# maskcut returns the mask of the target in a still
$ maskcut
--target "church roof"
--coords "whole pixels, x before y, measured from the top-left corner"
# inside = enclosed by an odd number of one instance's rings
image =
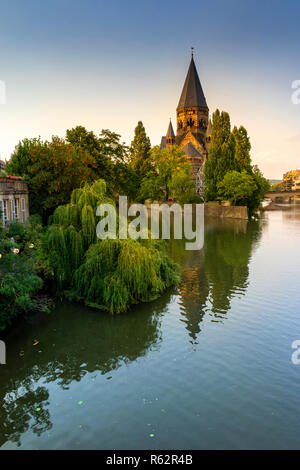
[[[175,137],[174,131],[173,128],[171,121],[170,119],[170,121],[166,135],[166,137]]]
[[[192,56],[190,64],[184,85],[178,105],[177,109],[179,108],[192,106],[207,107],[206,99],[205,98],[199,78],[194,61],[193,56]]]
[[[195,148],[191,142],[189,142],[183,147],[183,152],[184,150],[186,156],[187,155],[194,157],[201,157],[201,155],[197,149]]]
[[[163,136],[161,139],[160,149],[165,148],[166,146],[166,136]]]

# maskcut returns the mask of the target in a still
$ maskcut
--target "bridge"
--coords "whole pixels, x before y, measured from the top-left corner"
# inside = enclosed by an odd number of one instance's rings
[[[272,202],[276,202],[280,203],[285,202],[290,203],[294,201],[299,200],[300,202],[300,189],[292,191],[269,191],[265,194],[265,198],[268,198],[272,200]]]

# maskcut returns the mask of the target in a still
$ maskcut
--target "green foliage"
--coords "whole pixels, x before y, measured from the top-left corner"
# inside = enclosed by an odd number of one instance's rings
[[[38,257],[39,242],[41,227],[38,220],[32,218],[27,221],[25,226],[16,223],[12,224],[6,229],[0,231],[0,251],[1,255],[0,262],[0,330],[5,329],[17,315],[23,315],[37,311],[43,311],[48,312],[50,307],[49,299],[39,295],[43,285],[43,282],[39,274],[41,270],[41,266]],[[20,250],[14,254],[14,249]],[[11,241],[12,236],[15,241]]]
[[[143,123],[139,121],[135,129],[134,139],[131,143],[129,157],[129,165],[132,169],[138,173],[140,179],[153,168],[149,158],[150,157],[151,145],[150,140],[146,133]]]
[[[106,195],[106,184],[101,179],[73,191],[70,204],[58,207],[53,214],[53,222],[48,228],[43,249],[48,255],[56,286],[59,292],[65,291],[68,298],[84,301],[89,305],[106,309],[113,313],[119,313],[127,309],[131,304],[156,298],[163,290],[178,281],[178,267],[157,248],[157,241],[153,242],[146,240],[141,241],[108,239],[101,241],[96,241],[96,207],[101,203],[113,203]]]
[[[251,168],[251,175],[255,183],[256,187],[257,187],[253,193],[252,197],[248,201],[248,205],[247,203],[248,211],[250,216],[256,212],[260,205],[262,200],[263,200],[266,192],[270,190],[270,185],[269,181],[265,178],[262,173],[259,169],[257,165],[256,165]]]
[[[83,262],[84,252],[90,245],[96,241],[96,209],[99,204],[105,202],[113,202],[105,195],[106,189],[106,183],[102,180],[98,180],[90,184],[86,183],[83,187],[75,189],[71,195],[71,202],[63,206],[59,206],[55,211],[52,218],[52,223],[48,228],[44,246],[44,252],[48,253],[49,261],[53,274],[57,288],[61,289],[64,285],[69,283],[73,272]]]
[[[28,139],[26,138],[19,142],[14,151],[10,159],[6,164],[6,174],[25,177],[29,175],[28,171],[33,162],[32,157],[32,153],[37,149],[41,150],[47,146],[47,143],[41,141],[40,137],[38,138]]]
[[[238,163],[240,171],[245,170],[249,171],[251,164],[251,159],[250,155],[251,145],[249,137],[246,130],[242,125],[238,128],[235,126],[233,129],[232,133],[235,139],[236,144],[235,153],[235,157]]]
[[[95,172],[98,178],[104,178],[110,181],[113,175],[113,165],[111,157],[105,149],[103,143],[92,131],[88,131],[85,127],[81,126],[77,126],[74,128],[66,130],[66,140],[72,145],[76,148],[80,149],[87,152],[94,160],[96,164]]]
[[[109,195],[116,197],[120,194],[126,195],[132,199],[135,197],[136,191],[136,175],[134,171],[128,167],[128,148],[124,142],[120,142],[120,135],[107,129],[103,129],[99,137],[99,143],[101,152],[109,158],[113,166],[112,176],[108,178],[104,175],[99,175],[100,178],[104,178],[107,183],[107,191]]]
[[[270,190],[273,191],[279,192],[283,191],[283,184],[282,182],[278,182],[280,183],[273,184],[270,186]]]
[[[24,176],[29,188],[29,200],[31,213],[36,213],[41,215],[45,221],[56,207],[69,201],[72,190],[80,186],[83,181],[91,181],[94,177],[95,161],[86,151],[75,147],[61,139],[57,137],[53,137],[51,142],[43,142],[39,139],[34,139],[30,140],[26,139],[20,142],[7,165],[10,174]]]
[[[218,196],[222,199],[226,199],[230,201],[232,205],[247,205],[248,200],[251,199],[252,196],[257,187],[253,178],[245,171],[241,172],[235,171],[231,171],[225,174],[223,179],[218,185]]]
[[[219,199],[227,199],[234,205],[247,205],[249,216],[252,216],[256,212],[260,205],[261,201],[264,197],[265,193],[269,190],[270,185],[268,180],[264,178],[257,166],[250,169],[251,173],[244,170],[242,172],[232,171],[227,173],[222,181],[218,185],[218,195]]]
[[[182,150],[177,146],[175,145],[171,147],[161,149],[157,146],[152,148],[149,160],[151,160],[152,170],[143,178],[138,198],[142,200],[148,199],[162,201],[168,200],[170,196],[177,197],[181,195],[183,198],[188,199],[191,193],[195,188],[191,179],[191,166],[187,161]],[[176,188],[175,180],[184,192],[185,193],[180,194],[180,190]],[[187,185],[185,189],[183,189],[185,184]]]
[[[120,135],[109,130],[102,130],[101,134],[97,137],[92,131],[88,131],[82,126],[78,126],[72,129],[66,131],[66,140],[77,148],[87,152],[95,160],[95,179],[104,179],[107,183],[107,193],[114,197],[120,194],[124,194],[133,199],[135,198],[139,184],[139,180],[137,172],[128,164],[128,148],[124,143],[120,142]]]
[[[237,162],[235,158],[235,149],[236,145],[234,137],[231,132],[229,113],[223,112],[222,113],[217,109],[213,115],[212,128],[212,136],[211,145],[209,151],[209,156],[204,168],[205,196],[206,200],[214,200],[217,198],[218,188],[217,189],[218,183],[222,181],[225,175],[228,171],[237,170],[238,168]]]
[[[86,255],[85,261],[74,274],[74,279],[72,295],[77,298],[83,300],[89,305],[108,310],[112,313],[119,313],[125,311],[132,304],[150,301],[156,298],[168,287],[179,281],[178,272],[173,262],[165,255],[155,249],[147,248],[137,241],[132,239],[124,240],[117,240],[107,239],[90,246]]]
[[[172,197],[175,200],[181,205],[191,203],[201,203],[202,199],[196,194],[196,187],[194,182],[191,177],[191,164],[186,163],[171,174],[173,175],[169,184],[169,190]]]
[[[204,168],[205,196],[206,200],[228,199],[233,205],[247,205],[249,216],[252,216],[258,209],[266,191],[269,189],[269,183],[263,176],[257,166],[252,166],[250,154],[251,146],[247,131],[243,126],[233,128],[231,133],[230,120],[228,113],[217,111],[213,114],[212,135],[212,139],[209,151],[209,156]]]

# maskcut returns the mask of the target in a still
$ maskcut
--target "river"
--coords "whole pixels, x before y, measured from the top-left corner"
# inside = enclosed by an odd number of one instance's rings
[[[130,312],[116,317],[75,304],[61,303],[52,314],[29,318],[18,323],[5,338],[7,346],[7,365],[0,367],[0,449],[296,449],[300,447],[300,367],[291,361],[293,340],[300,339],[300,206],[291,206],[290,210],[266,211],[259,223],[240,220],[205,220],[205,247],[200,251],[185,251],[183,241],[170,241],[168,248],[172,257],[182,265],[182,284],[152,303],[134,306]]]

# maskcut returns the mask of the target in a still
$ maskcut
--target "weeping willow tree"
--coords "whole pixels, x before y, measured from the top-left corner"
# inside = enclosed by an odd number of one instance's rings
[[[113,239],[98,240],[96,236],[96,209],[100,203],[114,203],[106,195],[106,185],[102,179],[91,184],[86,184],[81,188],[74,190],[69,204],[58,207],[54,213],[51,224],[48,229],[44,247],[48,254],[49,261],[58,290],[65,293],[68,298],[84,302],[88,305],[106,310],[112,313],[119,313],[127,310],[130,305],[137,303],[150,301],[156,298],[167,288],[177,283],[179,279],[179,270],[177,265],[167,257],[157,242],[149,240]]]

